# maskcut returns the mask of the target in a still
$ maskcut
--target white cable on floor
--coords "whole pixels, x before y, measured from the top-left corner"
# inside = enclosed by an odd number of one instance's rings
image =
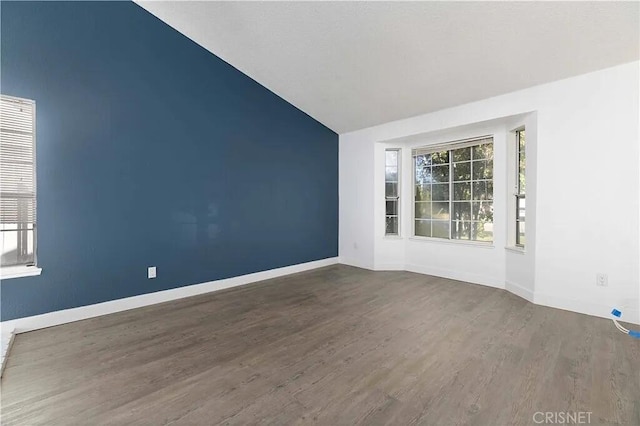
[[[622,312],[616,309],[613,309],[611,313],[614,317],[612,319],[617,329],[623,333],[635,338],[640,339],[640,331],[629,330],[624,327],[617,322],[616,318],[620,318],[622,314]]]

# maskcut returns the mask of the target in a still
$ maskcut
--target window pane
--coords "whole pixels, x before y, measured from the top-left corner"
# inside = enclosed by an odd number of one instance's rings
[[[452,220],[462,220],[466,221],[471,220],[471,202],[453,202],[453,211]]]
[[[385,178],[386,182],[397,182],[398,178],[397,167],[386,167]]]
[[[431,203],[429,202],[416,202],[415,205],[415,218],[419,218],[430,219],[431,217]]]
[[[437,219],[449,220],[449,202],[432,202],[432,218]]]
[[[470,160],[471,154],[471,149],[472,148],[468,147],[466,148],[462,148],[454,150],[453,151],[453,160],[454,162]]]
[[[389,235],[389,234],[396,235],[398,234],[398,217],[396,216],[387,216],[386,219],[386,234]]]
[[[423,166],[419,167],[416,167],[415,172],[415,183],[418,184],[428,184],[432,182],[432,180],[431,167],[427,166]]]
[[[439,152],[433,153],[431,154],[432,160],[432,164],[445,164],[449,162],[449,151],[443,151]]]
[[[398,162],[398,151],[396,150],[386,150],[386,154],[385,163],[388,166],[397,166]]]
[[[473,180],[489,179],[493,179],[493,161],[479,160],[481,161],[473,161]]]
[[[419,155],[415,156],[415,163],[416,167],[422,167],[431,165],[431,154],[428,154],[424,155]]]
[[[472,188],[473,190],[473,197],[472,195],[473,200],[485,200],[487,195],[486,186],[486,182],[484,181],[481,181],[477,182],[473,182]]]
[[[398,215],[398,201],[386,201],[386,215]]]
[[[518,187],[518,191],[520,194],[524,194],[526,185],[525,178],[526,160],[525,137],[525,131],[518,131],[518,150],[519,154],[518,161],[518,180],[519,178]]]
[[[426,184],[428,185],[416,185],[415,192],[415,200],[418,201],[431,201],[431,185]]]
[[[480,181],[478,182],[473,182],[473,192],[472,196],[473,200],[493,200],[493,185],[492,181]]]
[[[479,145],[472,147],[472,159],[476,160],[481,159],[493,159],[493,143],[488,143],[486,144]]]
[[[517,222],[517,239],[516,244],[524,246],[526,241],[525,228],[525,222],[523,221],[521,222]]]
[[[468,240],[470,239],[471,229],[472,224],[469,222],[454,221],[452,224],[452,239],[463,239]]]
[[[469,183],[455,183],[454,186],[454,200],[470,200],[471,198],[471,184]]]
[[[449,165],[444,165],[446,166],[433,166],[432,169],[432,178],[434,183],[448,183],[449,181]]]
[[[489,241],[487,242],[493,241],[493,223],[474,222],[472,225],[472,240],[481,241]]]
[[[433,200],[438,201],[444,201],[449,200],[449,184],[447,183],[445,184],[436,184],[432,185],[432,194]]]
[[[517,220],[525,220],[526,212],[526,202],[525,198],[517,197],[516,198]]]
[[[386,183],[385,186],[385,196],[388,197],[398,197],[397,188],[398,187],[397,183]]]
[[[427,220],[415,220],[415,235],[418,236],[431,237],[431,221]]]
[[[454,174],[453,181],[467,181],[471,179],[471,162],[464,162],[462,163],[454,163]]]
[[[34,256],[34,235],[33,225],[15,224],[4,224],[0,233],[0,245],[2,250],[1,255],[1,265],[6,266],[33,264],[35,259]]]
[[[449,239],[449,227],[450,225],[448,221],[433,221],[432,224],[432,237]]]
[[[473,202],[472,205],[471,212],[472,220],[476,221],[491,222],[493,221],[493,203],[484,201],[485,202]]]

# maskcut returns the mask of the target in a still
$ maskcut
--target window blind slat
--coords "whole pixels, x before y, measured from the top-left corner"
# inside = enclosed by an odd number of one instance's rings
[[[0,95],[0,224],[36,224],[36,208],[34,151],[34,134],[35,110],[33,102]]]
[[[31,133],[27,134],[18,133],[7,131],[0,133],[0,142],[2,145],[6,145],[27,148],[32,148],[32,144],[33,136]]]
[[[33,104],[22,100],[19,100],[4,96],[1,97],[0,104],[0,129],[2,133],[14,131],[29,133],[33,133],[34,111]]]
[[[0,199],[0,222],[6,224],[36,224],[35,200],[32,196],[31,198],[4,198]]]

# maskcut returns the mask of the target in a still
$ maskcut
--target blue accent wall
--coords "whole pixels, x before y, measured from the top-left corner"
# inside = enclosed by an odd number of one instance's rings
[[[338,210],[338,135],[137,6],[127,2],[1,2],[1,93],[36,100],[37,116],[38,261],[42,276],[5,280],[1,284],[1,317],[3,321],[337,256]],[[158,279],[146,279],[147,266],[158,266]]]

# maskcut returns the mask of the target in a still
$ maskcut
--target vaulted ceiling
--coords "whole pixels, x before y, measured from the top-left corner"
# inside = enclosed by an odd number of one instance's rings
[[[294,105],[337,132],[342,133],[465,103],[639,59],[640,55],[640,2],[249,2],[165,2],[143,1],[138,4],[162,20]]]

